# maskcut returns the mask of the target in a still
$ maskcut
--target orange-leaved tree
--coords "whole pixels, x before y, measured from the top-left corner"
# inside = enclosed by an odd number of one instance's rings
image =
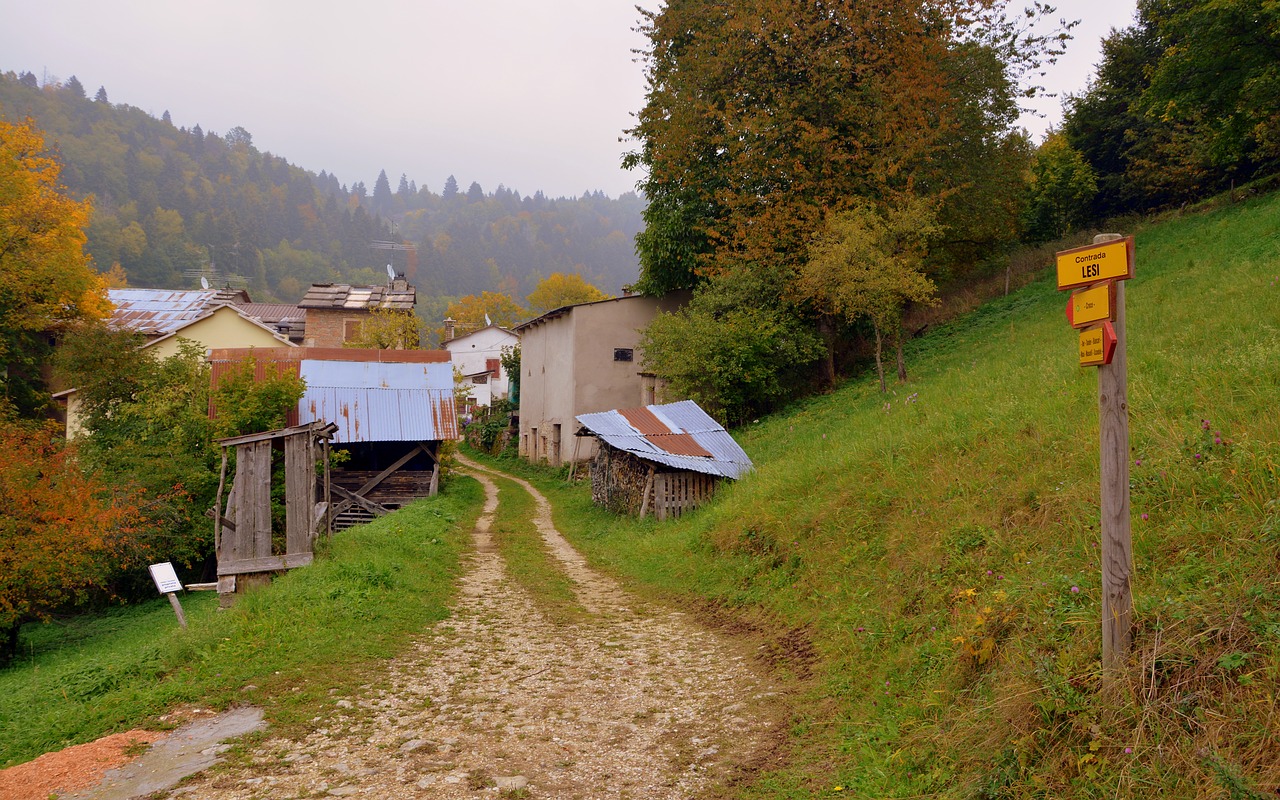
[[[15,653],[19,628],[24,622],[47,617],[51,612],[105,590],[109,579],[123,569],[145,564],[147,537],[138,535],[149,523],[135,491],[112,490],[81,469],[59,440],[57,425],[11,423],[0,426],[0,446],[7,455],[0,462],[0,664]]]
[[[36,414],[48,403],[41,368],[49,353],[46,333],[73,319],[99,319],[110,313],[103,279],[95,273],[83,248],[86,240],[84,230],[90,211],[88,202],[71,199],[59,183],[61,164],[48,153],[42,136],[29,121],[18,125],[0,120],[0,364],[8,375],[2,384],[6,397],[22,414]]]

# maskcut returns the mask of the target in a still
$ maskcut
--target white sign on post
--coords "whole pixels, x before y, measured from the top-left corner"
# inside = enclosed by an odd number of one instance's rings
[[[170,562],[149,565],[150,573],[160,593],[165,594],[181,591],[183,587],[175,572],[174,568]]]

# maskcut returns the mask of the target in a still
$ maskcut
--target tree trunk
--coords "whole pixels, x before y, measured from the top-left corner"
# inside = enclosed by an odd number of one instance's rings
[[[875,343],[875,354],[877,371],[880,387],[882,394],[887,393],[882,356],[883,342],[882,332],[878,325],[874,325]]]
[[[836,342],[835,325],[831,318],[826,314],[819,316],[819,331],[826,345],[825,374],[826,381],[830,390],[834,390],[836,386],[835,358],[834,351]]]
[[[900,322],[896,331],[896,354],[898,377],[899,383],[906,382],[907,376],[903,351],[903,329]]]
[[[8,665],[17,654],[18,650],[18,640],[21,627],[21,623],[17,622],[7,628],[0,629],[0,666]]]

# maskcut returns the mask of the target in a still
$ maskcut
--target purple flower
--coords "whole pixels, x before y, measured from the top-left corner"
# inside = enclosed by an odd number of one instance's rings
[[[1124,754],[1130,754],[1134,751],[1132,747],[1128,747],[1124,748]]]
[[[1194,453],[1194,458],[1198,460],[1201,459],[1201,454],[1197,453],[1195,455]]]
[[[1080,591],[1079,587],[1077,586],[1072,586],[1070,590],[1073,593],[1079,593]]]
[[[1222,444],[1222,440],[1219,436],[1215,436],[1214,441],[1215,445],[1220,445]]]
[[[1135,466],[1141,467],[1140,466],[1142,465],[1142,461],[1141,459],[1137,459],[1136,461],[1135,459]]]
[[[1141,515],[1141,519],[1145,521],[1149,518],[1147,513],[1142,513]]]

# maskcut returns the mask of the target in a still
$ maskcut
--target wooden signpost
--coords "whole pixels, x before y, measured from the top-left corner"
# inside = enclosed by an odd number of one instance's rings
[[[1087,287],[1073,295],[1066,311],[1072,327],[1084,327],[1079,336],[1079,365],[1098,367],[1099,384],[1102,567],[1102,658],[1104,689],[1113,690],[1132,644],[1133,607],[1132,590],[1132,556],[1129,483],[1129,444],[1127,398],[1127,368],[1124,282],[1134,275],[1134,239],[1106,233],[1095,238],[1093,244],[1056,253],[1059,290]]]

